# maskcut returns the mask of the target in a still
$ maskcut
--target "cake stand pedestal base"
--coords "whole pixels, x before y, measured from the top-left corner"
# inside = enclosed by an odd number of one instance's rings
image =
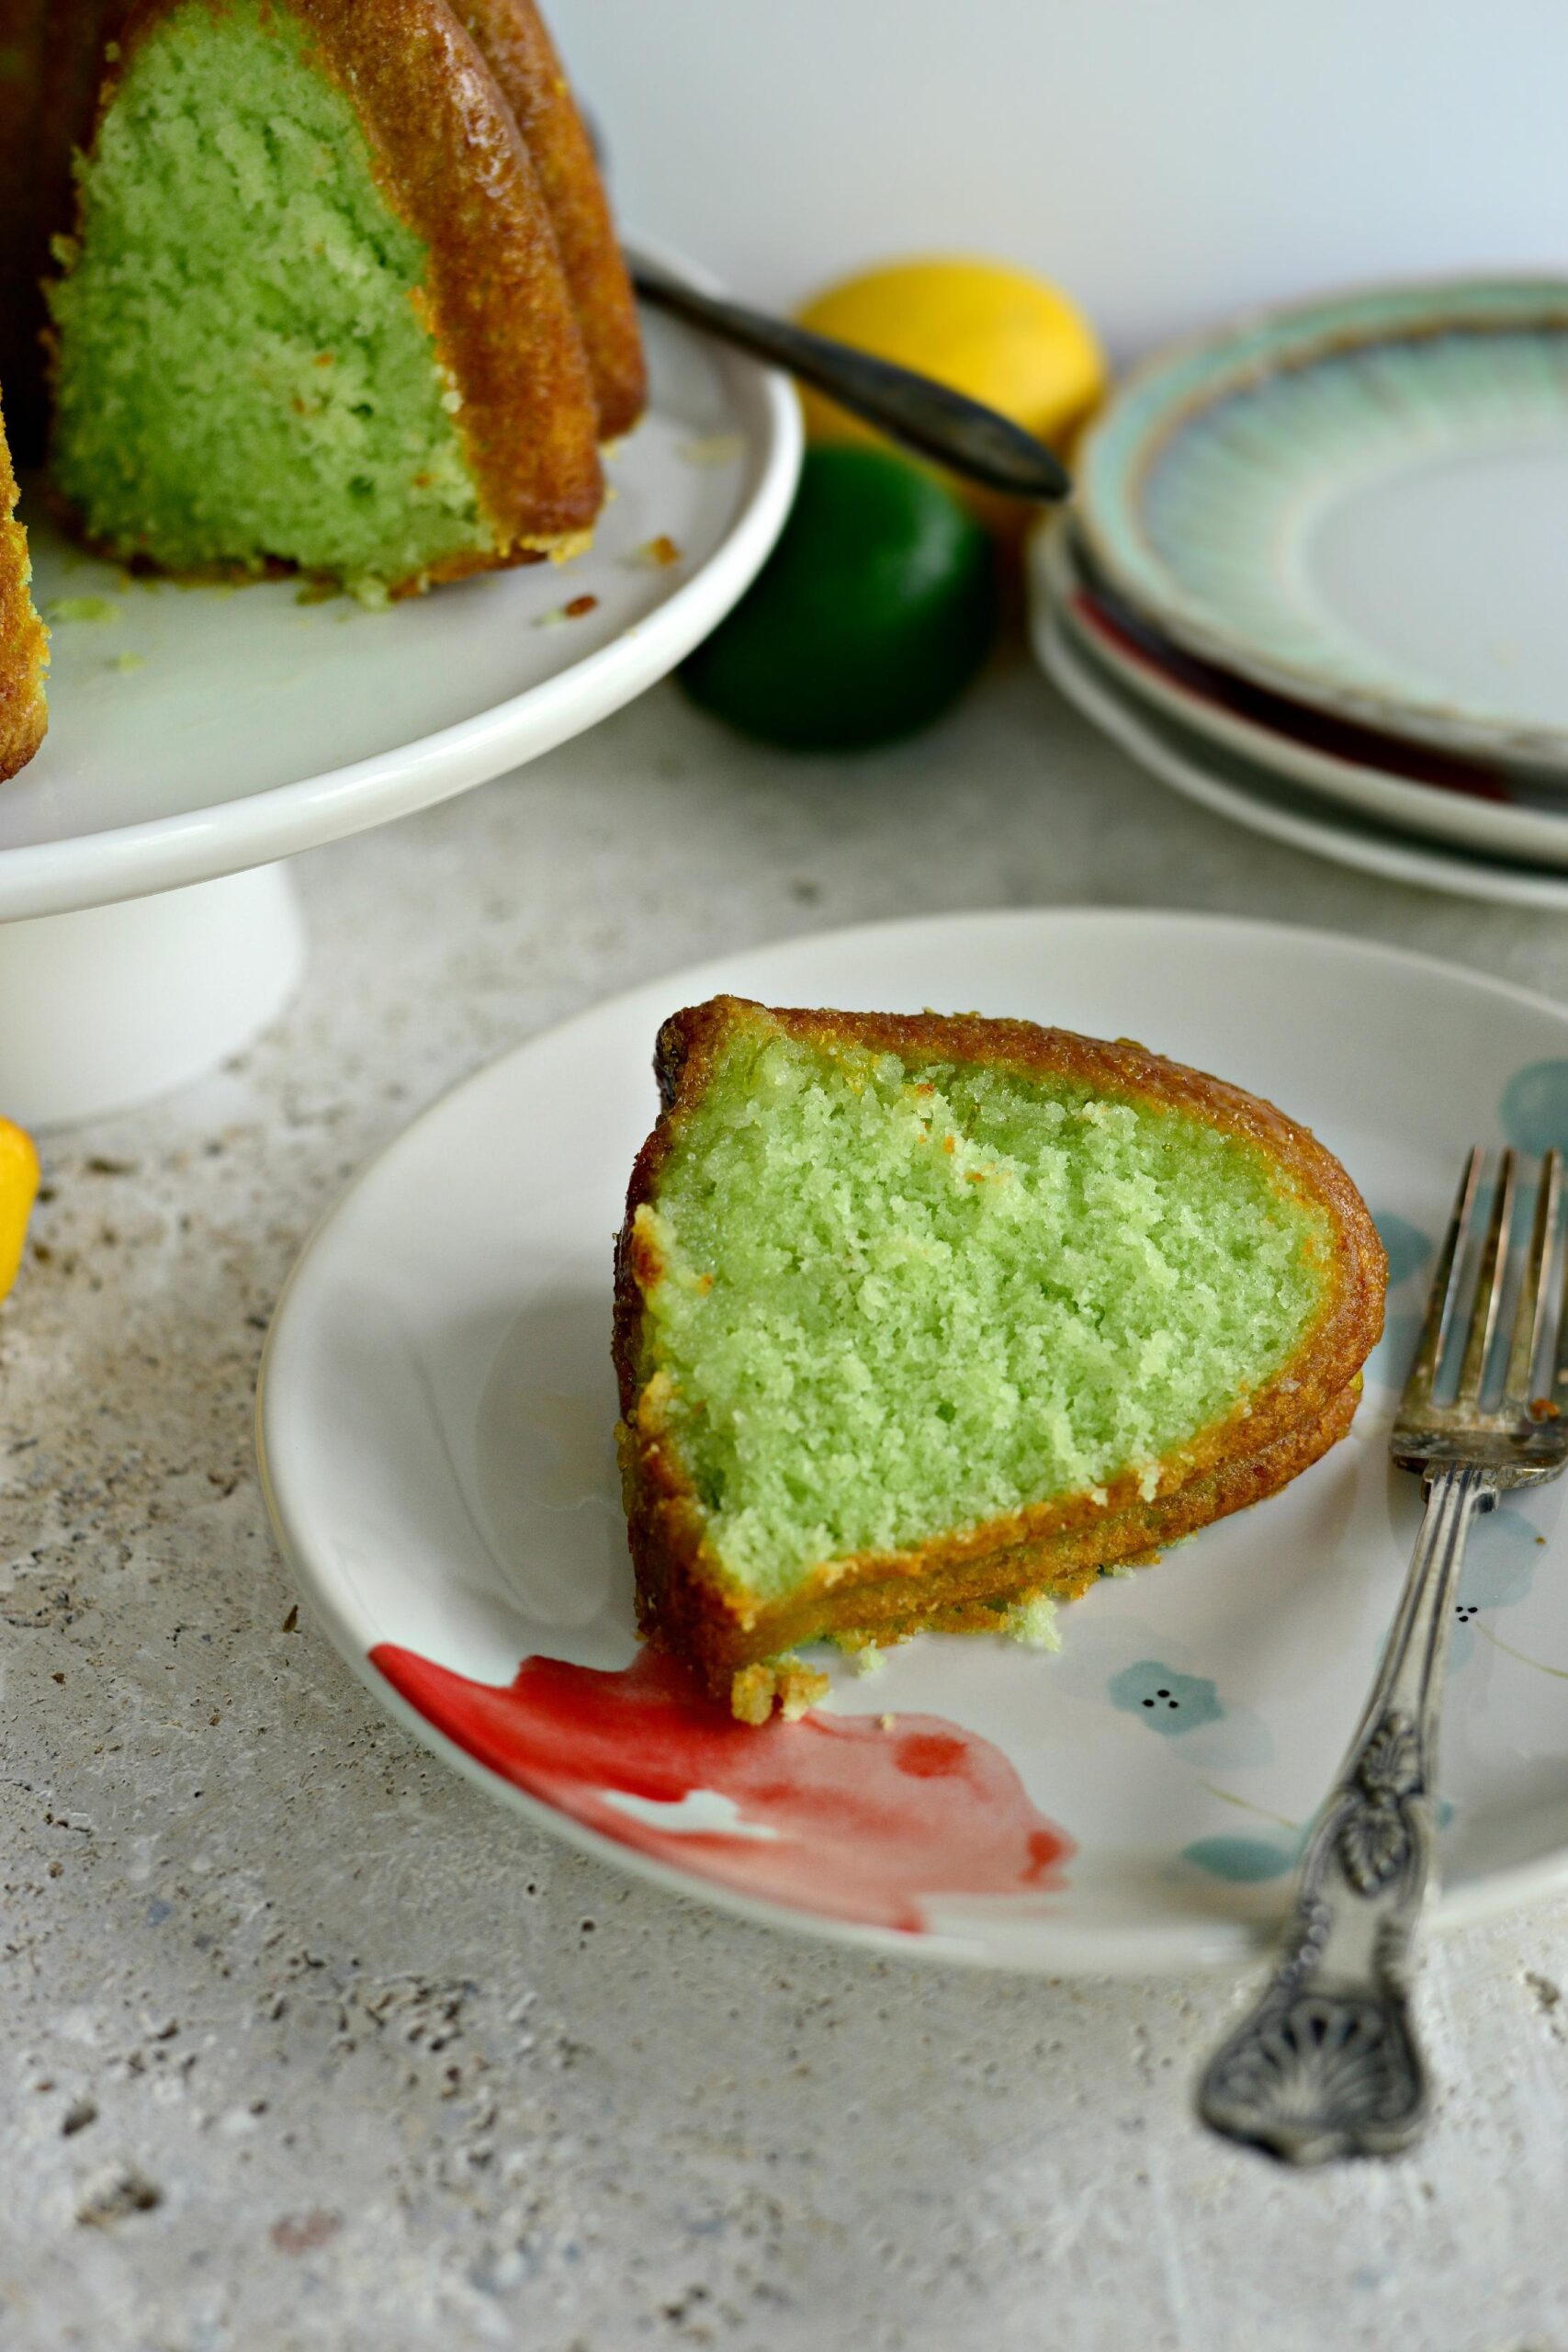
[[[295,887],[284,865],[275,865],[122,903],[0,924],[0,1114],[33,1129],[82,1122],[130,1108],[191,1080],[236,1051],[281,1012],[299,982],[305,964],[305,930]]]

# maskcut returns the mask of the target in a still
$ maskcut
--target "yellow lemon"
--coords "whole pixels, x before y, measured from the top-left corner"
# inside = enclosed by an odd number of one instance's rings
[[[1083,314],[1055,287],[1020,269],[977,259],[931,257],[888,264],[848,279],[817,296],[799,314],[801,324],[927,374],[997,409],[1064,454],[1104,393],[1108,369],[1098,339]],[[883,437],[817,393],[804,391],[807,433],[820,441],[878,441]],[[955,483],[990,522],[1020,519],[1018,506]]]
[[[10,1290],[19,1267],[30,1211],[38,1190],[40,1167],[32,1139],[19,1127],[0,1117],[0,1299]]]

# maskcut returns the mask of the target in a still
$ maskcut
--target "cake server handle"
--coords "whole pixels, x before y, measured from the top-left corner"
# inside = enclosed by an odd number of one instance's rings
[[[1415,1554],[1369,1705],[1306,1846],[1282,1956],[1261,1998],[1211,2060],[1199,2085],[1199,2111],[1212,2129],[1302,2166],[1352,2155],[1391,2155],[1412,2144],[1426,2128],[1430,2104],[1426,2070],[1409,2012],[1409,1965],[1432,1871],[1434,1781],[1438,1701],[1455,1588],[1470,1526],[1496,1498],[1495,1480],[1472,1463],[1449,1463],[1432,1471]]]
[[[641,256],[627,254],[636,292],[647,302],[793,375],[912,450],[994,492],[1032,502],[1058,503],[1071,493],[1070,477],[1050,448],[1015,423],[965,395],[920,374],[751,308],[698,292]]]

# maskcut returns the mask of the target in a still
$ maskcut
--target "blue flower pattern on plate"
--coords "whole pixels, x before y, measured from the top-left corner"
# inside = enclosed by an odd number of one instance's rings
[[[1529,1598],[1545,1544],[1540,1529],[1506,1498],[1491,1513],[1477,1521],[1471,1531],[1455,1603],[1456,1621],[1450,1641],[1450,1671],[1458,1671],[1468,1664],[1475,1649],[1474,1622],[1481,1611],[1513,1607]]]
[[[1142,1659],[1122,1669],[1109,1680],[1106,1690],[1113,1706],[1135,1717],[1163,1737],[1179,1741],[1183,1760],[1202,1770],[1260,1766],[1271,1760],[1274,1741],[1266,1724],[1252,1708],[1222,1702],[1213,1680],[1181,1671],[1157,1659]]]
[[[1419,1271],[1432,1255],[1433,1246],[1431,1238],[1410,1220],[1392,1210],[1381,1209],[1373,1212],[1373,1220],[1388,1255],[1390,1288],[1397,1287]]]
[[[1178,1736],[1220,1720],[1224,1712],[1218,1700],[1213,1681],[1179,1672],[1156,1660],[1143,1660],[1127,1667],[1111,1679],[1107,1689],[1113,1706],[1125,1712],[1143,1714],[1150,1728],[1167,1736]]]
[[[1505,1136],[1517,1149],[1539,1155],[1552,1148],[1568,1151],[1568,1059],[1546,1059],[1524,1066],[1506,1084],[1500,1102],[1499,1115]]]
[[[1522,1512],[1505,1500],[1471,1530],[1456,1601],[1462,1617],[1481,1608],[1512,1607],[1529,1596],[1542,1546],[1540,1532]]]
[[[1235,1883],[1258,1883],[1282,1875],[1295,1867],[1304,1842],[1304,1832],[1281,1829],[1267,1836],[1220,1835],[1201,1838],[1181,1849],[1181,1859],[1214,1876]]]
[[[1389,1305],[1382,1335],[1365,1366],[1366,1377],[1395,1389],[1402,1386],[1413,1354],[1424,1310],[1424,1296],[1418,1303]],[[1390,1209],[1374,1210],[1373,1218],[1388,1256],[1391,1295],[1423,1272],[1432,1256],[1434,1245],[1429,1236],[1407,1218]]]

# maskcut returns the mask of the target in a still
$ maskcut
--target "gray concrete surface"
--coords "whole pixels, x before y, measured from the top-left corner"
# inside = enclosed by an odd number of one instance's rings
[[[1296,2179],[1201,2138],[1189,2120],[1190,2074],[1235,1997],[1226,1983],[1023,1983],[881,1962],[712,1917],[554,1846],[446,1773],[381,1717],[295,1612],[257,1494],[251,1446],[252,1385],[268,1314],[295,1251],[343,1181],[434,1095],[518,1039],[617,989],[727,945],[925,908],[1088,902],[1229,909],[1412,944],[1568,996],[1568,924],[1384,887],[1248,839],[1175,800],[1102,746],[1020,664],[921,743],[851,766],[747,753],[663,691],[523,775],[302,863],[315,950],[308,987],[288,1018],[220,1075],[152,1110],[53,1141],[30,1263],[0,1319],[0,2348],[147,2352],[503,2345],[549,2352],[668,2346],[1089,2352],[1561,2352],[1568,2344],[1568,1905],[1448,1940],[1434,1952],[1423,1998],[1446,2095],[1430,2144],[1396,2166]]]

